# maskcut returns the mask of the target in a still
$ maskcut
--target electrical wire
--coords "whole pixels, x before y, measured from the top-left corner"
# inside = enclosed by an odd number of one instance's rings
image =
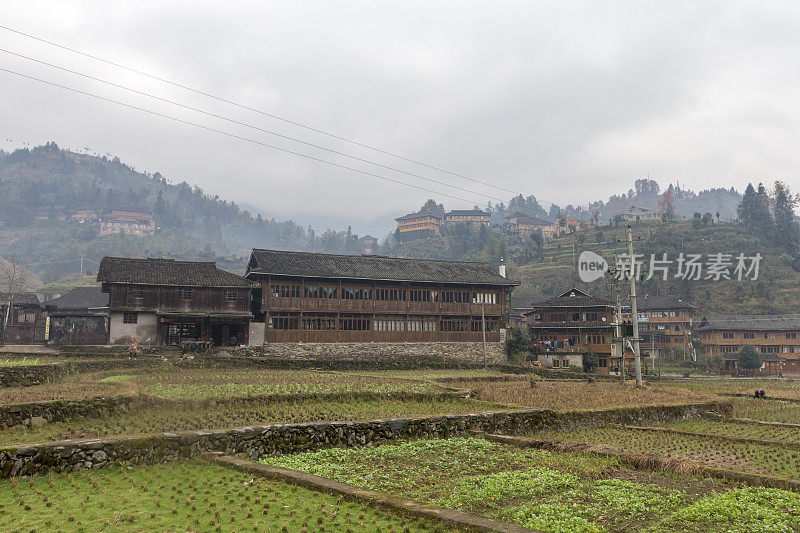
[[[466,180],[517,195],[521,193],[483,180],[474,178],[408,157],[391,152],[374,146],[357,141],[314,127],[238,102],[186,85],[169,80],[80,50],[0,24],[1,29],[89,58],[172,86],[176,87],[243,109],[253,112],[323,135],[383,154]],[[544,201],[551,205],[557,205],[550,202]]]
[[[0,48],[0,52],[6,53],[24,59],[108,85],[185,109],[256,130],[265,133],[335,154],[404,174],[461,191],[503,202],[503,199],[464,188],[380,163],[342,152],[263,128],[178,102],[151,94],[129,87],[34,58],[8,50]]]
[[[377,174],[306,154],[283,148],[240,135],[200,124],[176,117],[130,104],[71,87],[0,67],[0,71],[4,72],[76,93],[167,119],[254,144],[302,157],[332,166],[380,179],[386,181],[472,204],[477,206],[477,202],[453,195],[436,191],[431,189]]]

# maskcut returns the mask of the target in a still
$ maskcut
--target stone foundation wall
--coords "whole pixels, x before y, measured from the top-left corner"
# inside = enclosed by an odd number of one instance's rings
[[[706,412],[730,413],[731,405],[712,402],[703,404],[632,408],[566,413],[543,410],[524,410],[418,418],[411,418],[350,422],[325,422],[298,424],[278,424],[234,429],[190,431],[143,436],[130,436],[102,439],[74,440],[15,447],[0,447],[0,477],[7,477],[100,468],[117,464],[151,464],[168,462],[209,452],[218,452],[256,458],[336,447],[371,446],[399,439],[446,438],[465,434],[472,431],[517,435],[545,429],[557,429],[571,427],[589,427],[613,423],[658,424],[701,417]]]
[[[461,342],[379,343],[269,343],[262,346],[263,353],[288,358],[340,359],[379,362],[391,362],[410,359],[441,361],[453,361],[471,363],[483,363],[483,344],[479,342]],[[507,360],[504,343],[487,342],[487,363],[501,363]]]
[[[139,358],[137,359],[102,359],[79,361],[70,361],[47,363],[36,365],[27,365],[0,367],[0,387],[31,386],[46,383],[53,383],[68,374],[132,368],[139,368],[153,366],[161,364],[161,360],[157,358]]]

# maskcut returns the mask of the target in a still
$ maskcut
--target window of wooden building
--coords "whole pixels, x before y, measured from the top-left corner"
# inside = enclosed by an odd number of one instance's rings
[[[341,296],[343,300],[371,300],[372,290],[369,288],[341,287]]]
[[[270,316],[269,321],[271,328],[277,330],[297,330],[299,325],[299,315],[281,315]]]
[[[409,292],[409,301],[414,302],[429,302],[433,301],[433,297],[434,295],[433,291],[426,290],[422,289],[411,289]]]
[[[385,288],[376,288],[376,300],[389,301],[406,301],[406,293],[405,289]]]
[[[754,339],[755,337],[754,333],[750,332],[744,332],[743,335],[745,339]]]
[[[466,332],[470,330],[470,322],[468,318],[458,317],[443,317],[440,321],[440,331],[447,332]]]
[[[193,289],[189,288],[178,288],[177,291],[177,295],[179,299],[186,300],[191,300],[193,296]]]
[[[786,334],[786,338],[789,339],[796,339],[797,337],[797,333],[795,332],[787,332]]]
[[[371,317],[355,316],[349,317],[345,316],[339,318],[339,329],[345,331],[367,331],[371,329]]]
[[[469,291],[456,291],[448,290],[442,292],[442,302],[449,303],[472,303],[472,293]]]
[[[733,332],[723,332],[722,334],[722,338],[725,339],[733,339],[734,337],[734,336]]]
[[[270,293],[271,297],[292,298],[299,298],[301,293],[301,289],[300,285],[294,284],[272,284]]]
[[[138,313],[134,312],[124,312],[123,315],[123,323],[126,324],[136,324],[138,321]]]
[[[336,323],[337,321],[335,315],[320,315],[318,316],[304,316],[302,319],[302,329],[307,330],[336,330]]]
[[[235,301],[238,297],[238,291],[234,290],[224,290],[224,296],[225,300],[231,301]]]
[[[380,316],[375,318],[374,323],[374,331],[405,331],[405,319],[402,317],[390,317]]]
[[[144,289],[140,287],[129,287],[128,289],[128,293],[129,297],[136,299],[142,299],[144,296]]]

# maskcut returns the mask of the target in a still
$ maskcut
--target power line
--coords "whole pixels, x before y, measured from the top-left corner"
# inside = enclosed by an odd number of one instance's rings
[[[4,72],[83,95],[146,113],[163,118],[255,144],[330,165],[336,167],[374,177],[383,180],[454,199],[476,205],[474,201],[423,187],[338,163],[276,146],[243,136],[221,130],[137,106],[53,82],[0,67],[0,71]]]
[[[63,49],[76,54],[162,82],[236,107],[250,111],[320,134],[412,163],[434,170],[516,195],[521,193],[510,189],[448,170],[363,143],[274,114],[198,89],[185,85],[94,55],[0,24],[1,29]]]
[[[232,123],[243,126],[265,133],[335,154],[404,174],[472,194],[503,202],[504,199],[474,191],[421,175],[352,155],[302,140],[257,126],[194,107],[175,101],[154,95],[126,86],[50,63],[5,49],[0,47],[0,51],[17,57],[63,71],[150,98]]]

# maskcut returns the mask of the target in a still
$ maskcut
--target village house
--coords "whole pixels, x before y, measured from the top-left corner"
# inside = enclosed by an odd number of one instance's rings
[[[440,236],[442,217],[430,211],[423,211],[405,215],[396,219],[398,236],[400,241],[405,241],[431,237]]]
[[[651,356],[676,358],[679,353],[686,354],[693,352],[692,337],[693,315],[697,308],[674,296],[647,296],[638,298],[637,305],[641,352]],[[622,307],[622,316],[625,323],[631,324],[631,313],[630,300],[625,300]]]
[[[509,280],[483,263],[394,258],[379,256],[354,256],[255,249],[250,257],[246,277],[260,284],[266,343],[434,343],[442,342],[477,343],[482,342],[484,323],[487,343],[501,343],[501,330],[506,327],[508,294],[517,283]],[[348,353],[356,353],[357,346],[349,344]],[[415,344],[407,344],[407,350],[413,351]]]
[[[123,233],[127,235],[142,236],[155,234],[155,225],[152,213],[132,210],[127,210],[115,209],[108,214],[104,214],[100,221],[100,236]]]
[[[45,339],[49,344],[64,345],[103,345],[109,343],[109,329],[108,294],[103,293],[100,286],[75,287],[67,293],[44,303],[47,313],[47,323]]]
[[[491,214],[478,209],[473,209],[471,210],[453,210],[445,214],[445,223],[469,223],[475,225],[479,225],[481,224],[488,225]]]
[[[247,344],[252,313],[251,309],[252,291],[258,285],[242,277],[220,269],[212,262],[194,262],[169,259],[141,259],[106,257],[101,262],[97,277],[102,286],[102,291],[109,294],[109,343],[123,344],[135,341],[157,345],[179,345],[190,340],[211,342],[218,346]]]
[[[506,218],[505,230],[507,234],[525,239],[535,232],[541,232],[544,242],[549,241],[557,231],[557,227],[550,222],[545,220],[530,216],[520,212],[516,212]]]
[[[46,319],[45,310],[35,293],[28,292],[11,295],[0,293],[0,340],[4,345],[29,344],[43,344],[45,339]],[[11,300],[11,312],[8,311],[8,304]]]
[[[632,205],[628,209],[617,214],[616,217],[620,222],[643,221],[662,221],[662,211],[650,209]]]
[[[372,254],[378,242],[378,239],[370,235],[366,235],[356,240],[355,247],[356,253],[368,255]]]
[[[697,329],[704,352],[709,355],[722,355],[724,359],[724,371],[734,373],[739,370],[738,354],[744,346],[751,346],[772,364],[764,370],[774,372],[780,369],[787,374],[800,374],[800,313],[786,315],[706,315],[699,321]]]
[[[598,362],[595,372],[602,373],[618,372],[620,360],[614,349],[614,307],[611,302],[593,296],[575,287],[554,297],[534,302],[525,313],[526,323],[532,338],[542,353],[536,356],[546,366],[557,368],[582,365],[575,356],[590,353],[597,354]],[[625,368],[630,368],[633,362],[633,354],[625,353]]]

